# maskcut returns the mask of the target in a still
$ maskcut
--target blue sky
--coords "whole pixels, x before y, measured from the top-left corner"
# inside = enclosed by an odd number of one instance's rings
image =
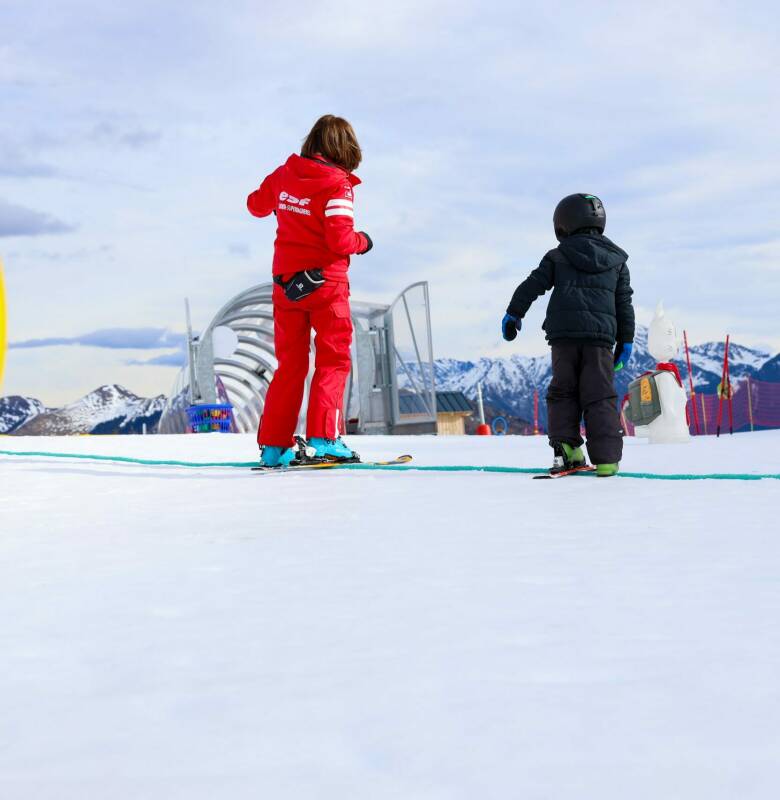
[[[4,393],[28,393],[52,404],[73,400],[103,382],[119,381],[140,394],[167,392],[173,380],[184,323],[183,296],[190,296],[196,326],[205,326],[227,297],[269,277],[274,225],[248,216],[244,198],[300,141],[321,113],[339,113],[353,122],[365,151],[356,203],[357,224],[371,233],[377,247],[351,269],[353,297],[387,301],[413,280],[430,280],[436,355],[462,358],[545,352],[540,328],[545,302],[538,301],[515,344],[502,343],[498,324],[513,288],[555,243],[550,218],[559,198],[576,190],[596,193],[606,202],[609,235],[628,251],[639,318],[647,322],[659,298],[695,343],[730,333],[739,342],[780,349],[780,302],[778,14],[771,3],[544,3],[365,2],[347,7],[321,3],[105,3],[6,2],[0,6],[0,93],[0,254],[5,262],[11,341],[39,344],[10,350]]]

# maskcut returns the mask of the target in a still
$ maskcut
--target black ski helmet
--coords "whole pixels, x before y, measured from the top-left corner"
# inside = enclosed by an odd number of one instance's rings
[[[555,234],[558,241],[582,228],[594,228],[603,233],[606,223],[606,212],[600,199],[594,195],[578,193],[570,195],[562,199],[556,207],[553,218]]]

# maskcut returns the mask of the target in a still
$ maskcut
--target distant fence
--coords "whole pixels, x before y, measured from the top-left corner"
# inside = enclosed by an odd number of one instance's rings
[[[738,383],[732,381],[732,420],[734,432],[780,428],[780,383],[763,381],[747,378]],[[717,430],[719,407],[721,400],[717,394],[696,393],[695,399],[700,435],[715,435]],[[729,417],[728,400],[724,399],[722,403],[721,434],[729,432]],[[689,398],[687,408],[690,433],[696,435],[691,399]],[[624,418],[624,425],[627,435],[634,436],[634,426]]]

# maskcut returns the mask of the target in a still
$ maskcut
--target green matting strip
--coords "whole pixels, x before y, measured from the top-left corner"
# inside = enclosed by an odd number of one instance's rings
[[[546,474],[548,469],[492,466],[457,465],[449,466],[380,465],[360,464],[344,464],[337,469],[369,470],[451,472],[519,473],[524,474]],[[758,473],[754,474],[744,473],[668,474],[637,472],[620,472],[614,477],[638,479],[674,481],[709,480],[735,480],[750,481],[766,479],[780,480],[780,474]],[[585,478],[592,478],[597,477],[596,472],[582,472],[570,477]]]
[[[65,459],[149,466],[165,466],[195,468],[235,468],[246,469],[257,465],[258,461],[236,462],[193,462],[174,460],[133,458],[133,457],[29,451],[18,451],[0,450],[0,455],[22,457],[31,457]],[[429,472],[471,472],[517,474],[545,474],[547,469],[497,466],[457,465],[377,465],[356,463],[337,466],[336,470],[406,471]],[[665,474],[641,472],[620,472],[614,477],[653,480],[676,481],[707,480],[733,480],[752,481],[765,479],[780,480],[780,474],[764,473],[751,474],[744,473]],[[584,472],[572,477],[596,477],[594,472]]]
[[[0,450],[0,455],[27,457],[36,457],[70,459],[83,460],[99,462],[109,462],[150,466],[171,466],[197,468],[210,467],[249,468],[257,465],[259,461],[243,462],[191,462],[176,460],[165,460],[147,459],[119,456],[115,456],[29,451],[16,451]]]

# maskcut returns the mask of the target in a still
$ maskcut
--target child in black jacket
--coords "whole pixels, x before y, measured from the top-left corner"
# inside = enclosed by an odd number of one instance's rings
[[[622,455],[622,432],[612,372],[624,368],[631,355],[635,324],[627,254],[603,235],[607,218],[602,202],[594,195],[576,194],[564,198],[556,208],[553,220],[559,246],[546,254],[539,265],[515,291],[502,322],[502,333],[507,342],[514,339],[532,302],[547,291],[553,289],[543,328],[551,346],[553,376],[547,393],[549,441],[555,452],[553,473],[586,466],[581,448],[580,421],[584,415],[589,455],[600,477],[615,475]]]

